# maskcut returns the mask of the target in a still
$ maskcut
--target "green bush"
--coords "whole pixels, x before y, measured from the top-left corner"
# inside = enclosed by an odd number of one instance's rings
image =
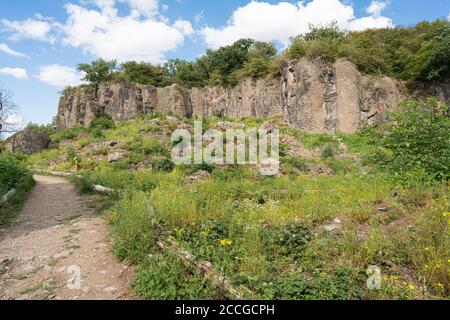
[[[450,119],[446,114],[449,106],[444,105],[439,107],[435,99],[431,98],[426,102],[409,101],[403,104],[400,111],[391,114],[391,121],[384,124],[367,129],[367,133],[370,138],[370,142],[378,147],[379,153],[372,157],[373,161],[384,167],[403,184],[408,184],[413,177],[415,181],[419,177],[423,182],[442,181],[448,181],[450,177]]]
[[[336,152],[332,145],[326,145],[322,152],[322,156],[321,154],[322,159],[334,158]]]
[[[21,160],[14,156],[7,154],[0,154],[0,198],[11,189],[16,189],[16,193],[10,198],[8,202],[3,204],[0,208],[0,226],[7,224],[21,208],[27,195],[29,190],[33,187],[35,183],[33,179],[32,174]]]
[[[51,136],[51,140],[55,143],[60,143],[61,141],[74,139],[80,135],[80,133],[87,131],[84,127],[78,126],[73,128],[68,129],[64,129],[56,132],[52,135]]]
[[[115,124],[111,117],[112,116],[110,116],[104,112],[100,112],[98,113],[97,113],[95,118],[92,121],[90,125],[90,129],[97,129],[104,130],[111,129],[115,128]]]
[[[5,154],[0,154],[0,187],[7,189],[15,188],[17,184],[29,175],[30,173],[26,168],[24,164],[15,157],[11,155]]]
[[[172,171],[174,167],[174,163],[168,158],[164,158],[166,157],[162,158],[155,158],[151,160],[152,168],[155,170],[160,171],[164,171],[168,172]]]

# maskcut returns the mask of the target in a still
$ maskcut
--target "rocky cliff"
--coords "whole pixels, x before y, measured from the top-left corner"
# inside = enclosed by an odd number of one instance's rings
[[[175,85],[163,88],[134,84],[102,84],[96,93],[87,88],[78,88],[63,96],[60,101],[57,119],[58,128],[89,125],[97,111],[104,111],[116,120],[125,120],[141,114],[148,114],[156,112],[171,112],[182,116],[207,117],[217,113],[233,118],[277,115],[282,116],[285,121],[292,126],[309,132],[326,133],[338,132],[349,133],[356,132],[362,123],[372,123],[381,120],[386,112],[393,109],[401,100],[401,91],[397,82],[386,77],[363,76],[350,61],[342,59],[333,64],[328,64],[320,60],[309,60],[305,58],[295,62],[281,62],[282,79],[268,77],[256,79],[243,79],[233,88],[213,87],[186,89]]]

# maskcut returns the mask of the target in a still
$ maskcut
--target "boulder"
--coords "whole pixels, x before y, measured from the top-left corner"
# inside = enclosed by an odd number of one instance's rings
[[[25,154],[31,154],[36,153],[49,148],[51,143],[51,140],[47,134],[29,129],[22,130],[24,131],[19,132],[8,138],[5,142],[5,146],[7,151],[14,152],[21,152]]]
[[[129,151],[123,150],[115,150],[117,151],[112,151],[108,153],[108,162],[113,163],[111,162],[116,162],[122,160],[126,158],[130,155]]]

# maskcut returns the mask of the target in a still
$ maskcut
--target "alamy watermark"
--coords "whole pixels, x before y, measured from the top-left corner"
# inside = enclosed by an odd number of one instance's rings
[[[278,174],[280,168],[279,153],[279,129],[273,129],[254,128],[246,130],[229,128],[225,130],[211,129],[203,131],[203,121],[195,121],[193,134],[186,129],[178,129],[173,132],[171,141],[174,146],[172,150],[172,162],[177,165],[201,164],[216,165],[256,165],[262,175],[274,175]]]
[[[377,266],[371,266],[373,265],[369,266],[366,272],[368,278],[366,283],[369,290],[380,290],[381,288],[382,277],[381,274],[381,269]]]

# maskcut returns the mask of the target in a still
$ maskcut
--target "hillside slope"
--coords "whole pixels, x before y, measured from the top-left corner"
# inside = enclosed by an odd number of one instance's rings
[[[224,166],[193,165],[175,166],[170,162],[170,136],[175,128],[192,129],[193,120],[165,115],[153,115],[105,126],[101,129],[94,126],[90,129],[77,128],[60,132],[53,137],[60,147],[31,156],[28,163],[37,167],[81,173],[83,177],[75,181],[80,191],[89,192],[93,183],[124,191],[114,197],[115,203],[108,216],[115,242],[114,249],[119,258],[128,260],[138,265],[134,289],[138,296],[149,299],[188,299],[232,298],[228,294],[203,277],[200,271],[184,263],[181,258],[169,250],[162,250],[157,244],[161,239],[173,241],[191,252],[200,261],[208,261],[249,299],[400,299],[449,297],[448,258],[449,242],[448,231],[448,186],[444,184],[401,188],[381,170],[371,164],[374,155],[381,155],[362,135],[344,135],[308,134],[283,124],[279,118],[260,119],[244,118],[237,123],[230,119],[212,117],[205,120],[203,128],[252,127],[279,127],[281,134],[281,173],[274,177],[261,176],[255,166],[232,165]],[[381,268],[381,290],[368,290],[367,283],[369,266]],[[150,218],[149,208],[154,208],[155,218],[162,228],[155,227]]]

